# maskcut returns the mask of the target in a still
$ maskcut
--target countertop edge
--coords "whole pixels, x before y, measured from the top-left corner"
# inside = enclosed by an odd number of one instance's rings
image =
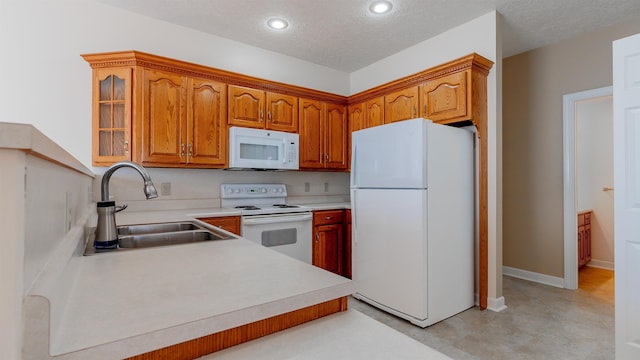
[[[24,151],[30,154],[61,165],[65,167],[89,176],[94,177],[95,174],[65,150],[50,139],[31,124],[27,124],[0,122],[0,149],[10,149]]]
[[[74,360],[83,360],[89,358],[124,358],[134,356],[226,330],[312,305],[349,295],[355,290],[352,282],[346,282],[331,287],[265,304],[261,304],[253,307],[187,323],[116,341],[56,356],[55,359]],[[285,306],[287,311],[282,311]]]

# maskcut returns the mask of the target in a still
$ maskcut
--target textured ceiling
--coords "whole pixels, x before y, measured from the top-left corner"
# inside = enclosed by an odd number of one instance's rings
[[[383,16],[368,13],[368,5],[373,0],[99,0],[104,3],[162,20],[283,54],[346,72],[352,72],[436,35],[494,10],[503,15],[503,56],[507,57],[631,19],[640,19],[640,0],[390,0],[394,5],[392,12]],[[266,28],[266,20],[272,17],[282,17],[288,19],[290,25],[287,31],[276,32]]]

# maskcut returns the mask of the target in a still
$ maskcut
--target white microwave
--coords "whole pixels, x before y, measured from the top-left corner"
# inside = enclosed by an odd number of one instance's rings
[[[294,133],[257,129],[238,127],[229,127],[229,169],[258,169],[281,170],[295,170],[299,169],[299,135]]]

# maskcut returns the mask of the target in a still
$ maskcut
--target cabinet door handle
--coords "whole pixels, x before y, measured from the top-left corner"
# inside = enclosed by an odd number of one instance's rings
[[[329,159],[329,154],[327,154],[329,153],[325,154],[325,159],[328,163]]]
[[[315,239],[316,237],[315,242],[318,243],[319,241],[319,233],[316,233]]]
[[[262,109],[260,109],[259,114],[259,118],[261,122],[262,122],[264,118],[264,114]]]
[[[189,157],[193,157],[193,143],[190,143],[189,146],[188,155]]]
[[[125,141],[124,144],[124,150],[125,154],[129,154],[129,141]]]
[[[271,115],[270,109],[267,113],[267,121],[270,122],[271,122],[272,118],[272,113]]]
[[[426,117],[427,115],[427,106],[428,105],[424,104],[423,111],[423,116]]]
[[[333,216],[329,216],[325,217],[325,220],[329,220],[333,219]]]
[[[185,144],[183,143],[182,142],[181,147],[180,157],[184,157],[185,155]]]
[[[417,113],[417,109],[415,105],[413,107],[413,117],[416,117]]]

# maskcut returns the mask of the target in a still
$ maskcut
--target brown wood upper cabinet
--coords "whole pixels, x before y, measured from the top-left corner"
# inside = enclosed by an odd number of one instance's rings
[[[357,104],[349,105],[348,108],[349,130],[352,132],[366,128],[365,117],[365,103],[359,103]]]
[[[403,120],[413,119],[419,117],[418,111],[419,101],[419,86],[415,86],[410,88],[391,93],[384,96],[384,122],[385,124]]]
[[[384,118],[385,114],[384,107],[385,101],[383,96],[368,100],[365,104],[365,128],[367,128],[384,124]]]
[[[299,132],[300,136],[300,169],[316,169],[343,170],[347,168],[348,141],[347,137],[348,131],[345,106],[313,100],[300,98],[299,114],[300,124]]]
[[[469,71],[455,73],[428,81],[421,85],[421,117],[429,119],[435,122],[448,123],[469,119],[471,115],[469,110],[471,102],[470,96],[471,92],[467,91],[467,83],[470,78]]]
[[[128,67],[116,69],[98,69],[93,72],[92,106],[93,130],[92,148],[93,160],[94,165],[109,164],[125,160],[131,160],[130,146],[131,142],[131,130],[132,76],[133,68]]]
[[[256,89],[232,85],[229,86],[228,109],[229,107],[228,124],[231,126],[235,126],[266,129],[279,131],[292,132],[298,132],[298,98],[293,96],[264,91]]]
[[[141,109],[136,120],[142,138],[139,142],[137,157],[142,164],[154,166],[205,165],[224,165],[226,161],[226,128],[223,123],[226,116],[226,85],[209,80],[193,78],[155,70],[139,69],[142,74],[142,96]]]

